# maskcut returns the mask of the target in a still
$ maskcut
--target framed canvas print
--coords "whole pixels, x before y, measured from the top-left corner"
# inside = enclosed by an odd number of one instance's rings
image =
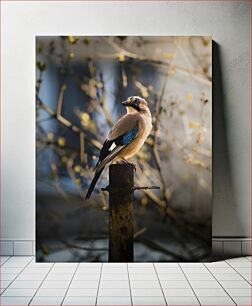
[[[212,221],[212,38],[203,36],[37,36],[36,43],[36,260],[42,262],[138,262],[205,261],[211,259]]]

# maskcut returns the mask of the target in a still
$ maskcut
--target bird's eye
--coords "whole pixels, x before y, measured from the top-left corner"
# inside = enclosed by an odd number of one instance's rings
[[[139,99],[135,99],[135,104],[138,105],[140,104],[140,100]]]

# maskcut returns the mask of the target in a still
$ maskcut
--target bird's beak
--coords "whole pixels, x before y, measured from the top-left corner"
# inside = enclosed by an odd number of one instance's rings
[[[122,105],[127,106],[131,106],[131,103],[127,101],[124,101],[123,100]]]

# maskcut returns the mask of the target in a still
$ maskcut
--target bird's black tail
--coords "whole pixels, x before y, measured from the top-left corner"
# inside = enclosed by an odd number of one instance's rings
[[[104,168],[102,168],[102,169],[95,173],[95,174],[92,180],[88,190],[85,198],[86,200],[89,199],[92,193],[99,178]]]

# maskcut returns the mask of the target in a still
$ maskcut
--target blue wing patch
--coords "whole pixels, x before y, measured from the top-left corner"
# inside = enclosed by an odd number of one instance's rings
[[[134,140],[138,133],[138,130],[136,126],[135,128],[134,128],[129,132],[123,135],[123,137],[122,141],[124,145],[128,145],[129,144]]]

